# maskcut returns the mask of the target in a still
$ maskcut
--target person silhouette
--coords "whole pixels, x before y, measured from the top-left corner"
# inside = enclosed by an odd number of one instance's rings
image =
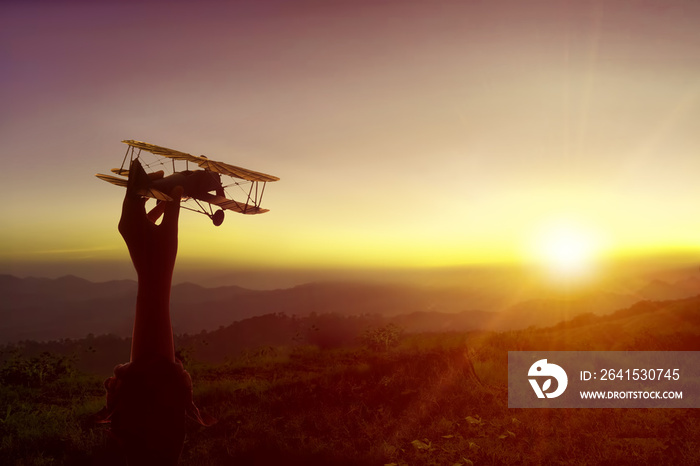
[[[216,420],[201,413],[192,401],[192,380],[175,354],[170,314],[170,291],[178,244],[178,222],[183,187],[177,186],[169,194],[172,200],[160,202],[147,214],[145,207],[146,199],[141,195],[137,180],[147,178],[154,180],[163,177],[163,171],[146,174],[137,158],[131,162],[126,192],[118,228],[126,244],[138,278],[138,288],[131,347],[130,362],[115,367],[113,376],[104,381],[107,394],[106,407],[97,415],[101,422],[111,422],[111,430],[123,447],[129,465],[177,465],[185,437],[185,421],[188,416],[203,425],[210,425]],[[155,224],[162,215],[161,224]]]

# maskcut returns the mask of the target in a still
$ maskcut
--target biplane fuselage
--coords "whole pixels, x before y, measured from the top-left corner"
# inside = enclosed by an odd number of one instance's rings
[[[151,182],[152,187],[164,193],[169,193],[177,186],[182,186],[184,190],[183,196],[196,199],[200,199],[204,196],[213,191],[220,196],[224,195],[220,174],[211,171],[201,170],[186,170],[184,171],[176,172],[163,178]]]

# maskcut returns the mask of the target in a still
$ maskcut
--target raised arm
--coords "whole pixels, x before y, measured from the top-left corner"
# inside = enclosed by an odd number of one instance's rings
[[[118,229],[125,241],[138,276],[138,290],[131,351],[131,361],[141,361],[146,362],[162,359],[175,362],[174,348],[169,306],[172,276],[177,253],[178,239],[178,224],[182,187],[177,187],[169,194],[174,200],[160,203],[147,214],[145,208],[146,199],[138,194],[137,180],[144,177],[157,178],[163,176],[162,172],[146,175],[138,159],[131,163],[127,188]],[[155,222],[162,214],[164,219],[158,226]]]

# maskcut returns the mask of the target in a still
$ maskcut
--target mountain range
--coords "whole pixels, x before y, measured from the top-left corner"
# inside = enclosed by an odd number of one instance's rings
[[[495,289],[473,283],[468,286],[444,288],[398,284],[347,282],[311,283],[284,289],[268,290],[252,290],[235,286],[207,288],[190,282],[173,285],[171,297],[171,311],[174,333],[190,334],[217,329],[248,318],[270,314],[282,314],[301,317],[318,314],[357,315],[375,315],[390,317],[408,331],[431,331],[488,329],[499,330],[552,325],[584,313],[606,314],[644,300],[680,299],[700,294],[700,276],[691,276],[675,282],[652,280],[632,292],[598,292],[567,296],[528,297],[514,292],[507,292],[508,288]],[[137,285],[136,281],[126,280],[95,283],[75,276],[65,276],[57,279],[37,278],[20,278],[9,275],[0,275],[0,343],[34,340],[41,341],[83,337],[89,334],[113,334],[123,337],[131,335]]]

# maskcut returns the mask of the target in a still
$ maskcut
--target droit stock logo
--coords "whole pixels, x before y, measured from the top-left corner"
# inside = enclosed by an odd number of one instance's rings
[[[542,359],[535,362],[530,368],[528,372],[528,377],[536,377],[528,379],[538,398],[555,398],[561,395],[566,389],[568,382],[568,378],[566,373],[563,368],[555,364],[548,363],[546,359]],[[558,382],[556,388],[553,392],[548,392],[551,388],[552,377]],[[541,386],[538,379],[543,381]]]

